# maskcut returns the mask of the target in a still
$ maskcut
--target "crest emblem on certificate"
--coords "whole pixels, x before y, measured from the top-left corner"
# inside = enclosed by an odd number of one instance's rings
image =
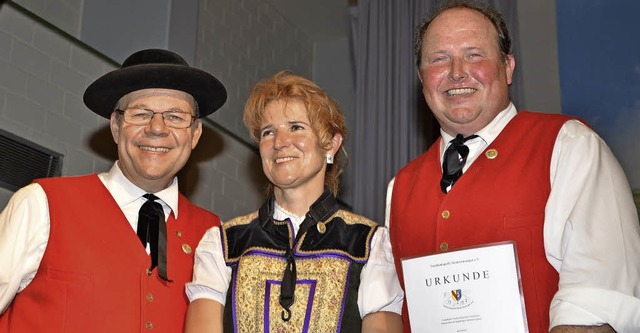
[[[459,309],[467,307],[472,304],[473,304],[473,300],[468,297],[465,292],[464,296],[462,289],[456,289],[449,292],[445,292],[443,296],[443,306],[449,309]]]

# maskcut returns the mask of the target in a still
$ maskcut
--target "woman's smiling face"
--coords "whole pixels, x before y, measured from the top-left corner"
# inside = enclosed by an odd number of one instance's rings
[[[309,189],[310,194],[323,189],[326,169],[325,155],[329,152],[319,146],[318,137],[312,128],[304,104],[296,100],[276,100],[268,103],[264,111],[264,115],[260,130],[259,146],[263,169],[266,176],[275,187],[280,190],[291,189]]]

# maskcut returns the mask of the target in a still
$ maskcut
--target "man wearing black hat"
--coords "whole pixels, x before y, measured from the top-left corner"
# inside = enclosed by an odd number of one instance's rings
[[[95,113],[109,119],[113,138],[118,147],[118,160],[108,172],[83,176],[40,179],[16,192],[0,216],[0,253],[3,259],[0,263],[0,332],[138,332],[150,330],[157,332],[182,332],[187,303],[183,285],[192,278],[193,250],[206,230],[220,223],[218,217],[192,204],[179,193],[176,174],[184,166],[202,134],[201,119],[223,106],[227,96],[224,86],[212,75],[190,66],[177,54],[165,50],[151,49],[137,52],[126,59],[121,68],[106,74],[91,84],[84,93],[84,103]]]

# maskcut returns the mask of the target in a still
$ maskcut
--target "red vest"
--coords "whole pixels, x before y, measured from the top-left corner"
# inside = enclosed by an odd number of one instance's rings
[[[185,283],[191,281],[194,261],[194,250],[206,230],[210,227],[219,224],[218,217],[192,204],[183,195],[179,196],[179,220],[174,219],[172,213],[167,222],[167,273],[171,283],[158,278],[156,267],[149,275],[150,259],[140,241],[111,195],[95,174],[90,176],[41,179],[37,181],[47,193],[50,217],[50,234],[47,247],[38,270],[33,280],[24,290],[17,294],[12,304],[0,318],[0,332],[164,332],[171,333],[182,332],[188,301],[185,295]]]
[[[390,235],[398,273],[402,282],[402,271],[400,258],[431,254],[481,244],[512,240],[516,243],[529,329],[531,333],[548,332],[550,302],[558,287],[558,274],[546,259],[543,237],[544,211],[550,190],[550,163],[553,147],[560,128],[571,117],[521,111],[475,161],[456,183],[448,194],[443,194],[439,184],[442,173],[439,156],[440,140],[436,141],[427,152],[408,164],[396,175],[393,191],[390,220]],[[403,310],[405,332],[410,331],[406,305]]]

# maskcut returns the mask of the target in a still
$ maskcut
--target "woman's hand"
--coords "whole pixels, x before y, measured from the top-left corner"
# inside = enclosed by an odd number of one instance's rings
[[[402,316],[396,313],[380,311],[380,312],[371,313],[367,315],[363,318],[362,327],[362,333],[401,333],[403,330]]]

